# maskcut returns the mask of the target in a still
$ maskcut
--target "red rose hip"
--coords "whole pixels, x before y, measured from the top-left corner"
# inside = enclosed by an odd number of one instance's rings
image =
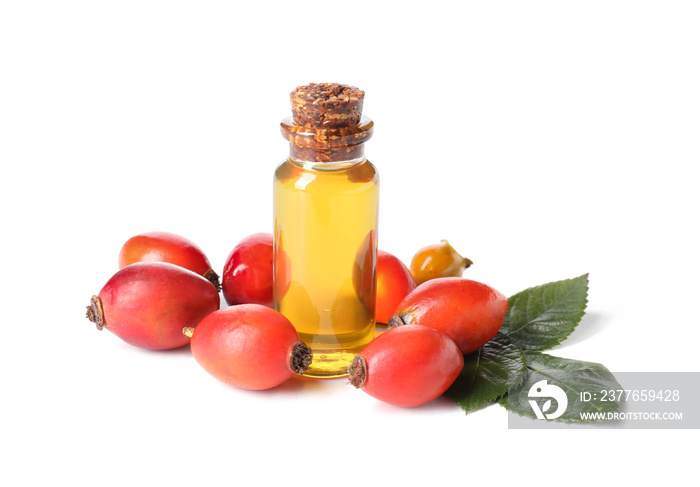
[[[191,350],[196,361],[208,372],[219,380],[237,387],[252,390],[268,389],[277,386],[296,374],[301,374],[309,367],[312,357],[311,349],[299,340],[299,336],[290,321],[280,313],[263,305],[253,304],[243,304],[222,309],[206,317],[193,329],[187,329],[183,332],[191,335]]]
[[[420,285],[399,303],[396,314],[390,319],[390,326],[418,324],[434,328],[447,334],[456,342],[465,355],[480,348],[496,335],[503,323],[508,306],[508,300],[503,294],[487,285],[479,282],[457,277],[444,277],[430,280]]]
[[[235,246],[229,255],[225,264],[222,279],[222,289],[225,300],[230,305],[253,303],[273,308],[273,238],[271,233],[256,233],[245,238]]]
[[[188,239],[172,233],[164,232],[148,232],[131,237],[121,248],[119,256],[119,268],[138,262],[154,261],[171,263],[185,268],[205,277],[214,285],[216,289],[220,291],[219,277],[213,270],[209,260],[201,249]]]
[[[444,393],[459,375],[464,365],[463,355],[453,340],[447,335],[432,328],[417,325],[394,328],[380,335],[367,345],[361,353],[356,355],[349,369],[350,382],[357,388],[362,388],[365,392],[379,400],[396,406],[409,407],[419,406],[435,399]]]
[[[379,249],[377,257],[377,274],[376,297],[376,305],[375,312],[376,322],[386,324],[395,312],[397,307],[404,297],[410,293],[416,286],[410,271],[403,262],[393,255]]]
[[[140,262],[125,267],[112,276],[97,296],[93,296],[87,310],[87,318],[97,324],[98,329],[106,328],[131,345],[150,350],[161,350],[177,348],[186,345],[190,339],[182,334],[183,327],[194,326],[206,316],[220,308],[219,294],[209,281],[193,272],[173,264],[161,262]]]

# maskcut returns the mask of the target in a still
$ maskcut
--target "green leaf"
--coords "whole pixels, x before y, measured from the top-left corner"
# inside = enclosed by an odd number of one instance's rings
[[[538,352],[526,351],[525,355],[529,373],[522,385],[510,391],[498,401],[507,409],[520,415],[536,419],[538,418],[537,407],[541,415],[540,419],[568,422],[591,422],[596,419],[582,417],[582,414],[603,413],[618,411],[621,405],[620,395],[609,391],[621,391],[622,387],[608,369],[600,364],[561,358]],[[566,396],[566,404],[561,403],[562,398],[557,396],[561,393],[555,389],[560,388]],[[559,416],[554,418],[559,412],[563,413]]]
[[[515,342],[505,335],[498,333],[494,338],[478,350],[464,356],[465,364],[461,373],[445,395],[456,402],[467,413],[492,403],[509,390],[521,384],[527,373],[525,358],[522,350]]]
[[[570,335],[579,323],[584,314],[587,302],[588,286],[588,273],[577,278],[549,283],[527,289],[509,298],[509,307],[503,324],[500,331],[514,340],[525,350],[544,350],[554,347]]]

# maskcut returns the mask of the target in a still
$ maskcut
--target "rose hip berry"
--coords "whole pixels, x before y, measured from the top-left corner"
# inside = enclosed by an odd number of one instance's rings
[[[161,350],[177,348],[187,344],[190,339],[182,334],[183,327],[194,326],[206,316],[218,309],[220,305],[219,294],[209,281],[197,274],[177,265],[161,262],[140,262],[124,267],[111,277],[97,296],[93,296],[86,314],[89,320],[96,323],[98,329],[106,328],[131,345],[146,349]]]
[[[487,285],[479,282],[457,277],[445,277],[431,280],[420,285],[399,304],[396,314],[390,319],[389,325],[393,327],[408,324],[418,324],[437,329],[449,335],[458,345],[465,355],[478,349],[495,336],[503,323],[508,306],[508,300],[503,294]]]
[[[410,265],[410,269],[417,286],[429,280],[442,277],[461,277],[464,270],[472,265],[472,261],[463,257],[449,244],[447,240],[442,240],[440,244],[429,245],[417,251],[412,260]]]
[[[220,291],[219,276],[213,271],[209,260],[200,248],[189,240],[178,235],[166,232],[148,232],[131,237],[121,248],[119,256],[119,268],[138,262],[151,261],[166,262],[178,265],[205,277],[214,285],[216,289]]]
[[[299,340],[299,336],[290,321],[280,313],[266,306],[255,304],[243,304],[222,309],[206,317],[193,329],[182,330],[186,334],[191,334],[191,350],[196,361],[208,372],[219,380],[237,387],[252,390],[268,389],[277,386],[296,374],[302,374],[310,365],[312,357],[311,349]]]
[[[272,307],[273,303],[273,238],[271,233],[256,233],[245,238],[235,246],[229,255],[225,264],[222,279],[222,287],[224,298],[229,305],[252,303]]]
[[[376,306],[375,311],[376,322],[386,324],[395,312],[401,300],[413,290],[416,286],[409,270],[402,261],[390,253],[378,249],[377,262]]]
[[[367,345],[361,353],[356,355],[349,369],[349,378],[351,383],[377,399],[396,406],[411,407],[422,405],[435,399],[444,393],[460,374],[464,364],[463,356],[459,348],[449,336],[432,328],[416,325],[391,329],[380,335]]]

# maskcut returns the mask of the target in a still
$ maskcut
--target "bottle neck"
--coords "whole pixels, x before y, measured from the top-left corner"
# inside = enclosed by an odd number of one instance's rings
[[[364,144],[373,134],[373,123],[368,117],[362,117],[360,123],[354,126],[332,129],[324,129],[295,125],[291,117],[284,120],[280,123],[282,135],[290,142],[290,159],[300,165],[308,165],[327,164],[335,166],[343,166],[364,161]]]
[[[321,162],[317,160],[305,160],[296,158],[291,155],[289,157],[289,161],[293,164],[304,169],[316,171],[333,171],[345,169],[350,167],[368,161],[364,156],[356,159],[342,160],[327,162]]]

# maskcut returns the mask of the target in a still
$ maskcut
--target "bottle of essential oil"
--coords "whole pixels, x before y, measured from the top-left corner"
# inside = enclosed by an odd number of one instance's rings
[[[329,378],[345,376],[355,354],[375,337],[374,317],[376,280],[378,198],[378,175],[376,169],[364,156],[364,144],[373,134],[373,122],[362,114],[364,92],[354,87],[332,83],[312,84],[295,88],[291,94],[292,116],[281,122],[282,135],[290,142],[289,158],[276,168],[274,180],[274,307],[288,318],[296,328],[302,341],[311,347],[313,354],[312,366],[303,374],[308,377]]]

